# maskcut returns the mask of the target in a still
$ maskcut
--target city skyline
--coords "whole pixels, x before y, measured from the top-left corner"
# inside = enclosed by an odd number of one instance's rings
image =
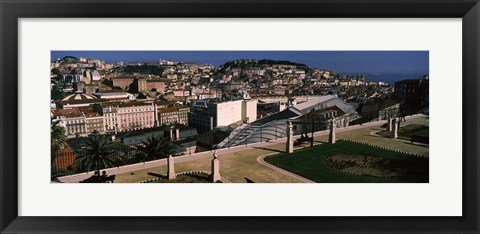
[[[210,64],[217,66],[229,61],[237,59],[257,59],[286,60],[298,63],[302,63],[312,68],[326,69],[337,72],[352,73],[413,73],[428,74],[429,70],[429,51],[51,51],[51,60],[68,56],[94,58],[106,61],[111,63],[119,61],[130,62],[154,62],[160,59],[188,62],[193,62],[199,64]]]
[[[52,51],[52,59],[60,58],[50,63],[51,101],[51,181],[65,183],[396,183],[429,183],[429,80],[427,51],[157,51]],[[356,74],[352,70],[363,71]]]

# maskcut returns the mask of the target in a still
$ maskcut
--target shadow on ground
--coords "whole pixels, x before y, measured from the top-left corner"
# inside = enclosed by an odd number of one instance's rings
[[[421,143],[419,144],[415,142],[404,142],[404,143],[409,145],[413,145],[425,148],[429,148],[429,145],[424,145],[424,143]]]
[[[152,172],[148,172],[147,174],[151,176],[154,176],[160,178],[165,179],[168,177]]]

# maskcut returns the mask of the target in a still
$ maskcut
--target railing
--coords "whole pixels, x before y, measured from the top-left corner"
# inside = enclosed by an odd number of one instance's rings
[[[66,152],[57,152],[51,154],[51,179],[58,177],[86,172],[88,172],[87,168],[83,165],[81,163],[77,158],[85,156],[88,152],[84,149],[80,149]],[[117,150],[117,153],[111,156],[114,162],[115,161],[119,163],[115,166],[121,166],[140,162],[139,158],[134,156],[140,152],[135,147],[142,144],[135,144],[133,145],[124,145]]]

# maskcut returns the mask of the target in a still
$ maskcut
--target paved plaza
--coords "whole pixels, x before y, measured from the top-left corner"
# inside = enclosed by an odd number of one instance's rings
[[[266,155],[277,153],[281,153],[285,151],[285,139],[276,141],[268,142],[245,146],[241,146],[226,150],[217,153],[220,164],[220,173],[223,180],[235,183],[242,183],[246,182],[246,178],[258,183],[300,183],[311,182],[309,180],[270,165],[266,165],[263,159]],[[416,144],[406,141],[381,137],[374,133],[384,129],[380,127],[387,121],[379,121],[377,122],[337,129],[336,139],[347,139],[421,155],[428,156],[428,145]],[[166,176],[167,172],[167,165],[160,166],[116,175],[116,183],[127,183],[138,182],[157,178],[159,175]],[[176,173],[180,173],[188,171],[211,171],[211,161],[213,158],[211,154],[204,154],[200,156],[191,156],[191,159],[185,159],[175,163],[175,169]],[[412,124],[419,124],[428,126],[428,118],[425,116],[417,116],[407,117],[407,121],[401,123],[401,127]],[[328,131],[315,133],[314,144],[323,144],[328,142]]]

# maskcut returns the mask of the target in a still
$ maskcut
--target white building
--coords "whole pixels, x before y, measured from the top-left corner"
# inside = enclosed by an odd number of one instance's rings
[[[196,100],[193,105],[189,117],[189,126],[195,126],[199,132],[209,131],[218,126],[228,126],[235,123],[244,122],[252,122],[256,120],[257,112],[257,100],[240,100],[214,103],[204,102],[200,100]]]
[[[155,106],[151,103],[146,103],[133,101],[131,102],[107,102],[99,104],[94,104],[94,110],[102,114],[104,118],[104,129],[108,132],[118,132],[136,130],[147,128],[155,127],[157,119],[156,117],[157,113]]]
[[[258,100],[239,100],[235,101],[226,102],[218,103],[209,103],[209,111],[212,111],[215,117],[214,121],[215,125],[214,127],[219,126],[225,126],[242,121],[243,122],[252,122],[256,120],[257,104]]]
[[[55,121],[59,121],[59,126],[65,127],[65,133],[68,138],[76,137],[74,136],[79,135],[83,135],[87,133],[87,130],[85,122],[85,115],[76,108],[69,109],[60,109],[52,110],[52,117],[55,118]]]
[[[84,80],[83,74],[75,74],[66,73],[59,75],[61,76],[64,83],[74,83],[79,82]]]
[[[150,128],[155,126],[156,118],[156,109],[152,103],[129,102],[127,103],[119,103],[117,113],[117,121],[118,131],[122,131],[137,130],[146,128]]]
[[[112,99],[119,100],[123,99],[128,100],[135,100],[135,96],[134,95],[127,92],[117,91],[119,92],[102,92],[94,93],[93,96],[94,96],[101,99]]]
[[[220,126],[227,126],[233,123],[238,122],[242,120],[242,104],[243,100],[237,100],[239,101],[234,101],[219,103],[209,103],[209,112],[211,111],[215,118],[214,117],[214,122],[215,126],[213,127]]]
[[[254,122],[257,118],[257,106],[258,100],[254,99],[256,100],[244,100],[242,103],[242,120],[246,123]]]
[[[91,76],[93,81],[97,81],[101,80],[101,76],[99,72],[95,70],[91,72]]]

